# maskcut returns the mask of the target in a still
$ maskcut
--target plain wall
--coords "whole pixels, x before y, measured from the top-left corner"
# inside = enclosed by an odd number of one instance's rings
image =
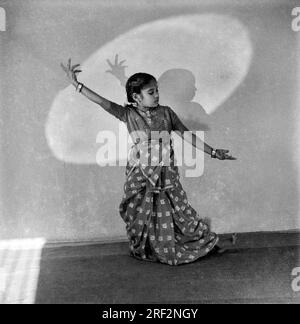
[[[125,174],[125,167],[105,167],[67,163],[57,159],[50,150],[45,135],[45,127],[51,106],[58,93],[68,86],[59,64],[72,56],[76,62],[84,61],[102,46],[127,31],[143,23],[183,14],[207,13],[226,14],[233,16],[247,27],[253,48],[253,56],[249,70],[244,80],[229,98],[209,118],[210,128],[205,134],[205,140],[212,146],[229,149],[238,157],[237,161],[227,162],[212,160],[206,155],[204,174],[199,178],[186,178],[182,175],[181,180],[192,206],[204,217],[210,219],[213,228],[217,233],[236,232],[273,231],[299,229],[299,153],[296,148],[300,146],[298,103],[299,82],[297,71],[299,56],[297,40],[300,36],[291,29],[291,10],[297,3],[290,1],[163,1],[126,1],[126,5],[120,1],[0,1],[7,14],[7,31],[0,32],[1,110],[0,116],[1,136],[0,238],[44,237],[49,240],[96,240],[126,237],[125,226],[117,210],[122,197]]]

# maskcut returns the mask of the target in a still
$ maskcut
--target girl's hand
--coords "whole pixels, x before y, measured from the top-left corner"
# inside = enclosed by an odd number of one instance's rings
[[[77,75],[75,74],[82,72],[82,70],[78,69],[80,70],[76,69],[80,66],[80,64],[76,64],[72,66],[71,63],[71,58],[69,58],[68,63],[65,67],[63,63],[61,63],[62,70],[63,69],[66,74],[69,81],[75,86],[78,84],[77,77]]]
[[[231,155],[227,154],[229,153],[229,150],[220,149],[216,149],[216,158],[220,160],[236,160],[236,158],[231,156]]]

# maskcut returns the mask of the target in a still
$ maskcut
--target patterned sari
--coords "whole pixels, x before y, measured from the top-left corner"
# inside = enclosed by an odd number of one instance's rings
[[[139,111],[133,108],[118,106],[114,106],[110,112],[122,121],[126,122],[129,133],[142,129],[147,136],[143,138],[133,138],[134,144],[131,149],[126,169],[126,181],[124,185],[124,195],[119,206],[119,212],[126,225],[127,234],[129,241],[130,254],[137,259],[175,265],[192,262],[208,254],[218,242],[218,236],[210,231],[209,227],[189,202],[186,193],[181,184],[178,166],[176,166],[172,141],[162,143],[158,140],[148,136],[150,131],[167,131],[178,130],[182,132],[188,130],[181,122],[173,110],[168,107],[159,106],[156,111]],[[170,162],[165,166],[165,160]],[[142,163],[146,160],[150,163]]]

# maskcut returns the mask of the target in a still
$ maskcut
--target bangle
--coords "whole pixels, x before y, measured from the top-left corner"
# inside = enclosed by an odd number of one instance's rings
[[[83,85],[82,83],[78,83],[76,87],[76,92],[80,92],[79,93],[82,91]]]
[[[214,149],[212,149],[211,156],[211,158],[216,158],[216,150]]]

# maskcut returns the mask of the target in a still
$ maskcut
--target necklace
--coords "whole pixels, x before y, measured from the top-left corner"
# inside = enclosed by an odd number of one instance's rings
[[[146,114],[147,117],[150,117],[156,113],[156,111],[155,110],[160,106],[155,106],[157,107],[142,107],[144,108],[137,107],[137,109]]]

